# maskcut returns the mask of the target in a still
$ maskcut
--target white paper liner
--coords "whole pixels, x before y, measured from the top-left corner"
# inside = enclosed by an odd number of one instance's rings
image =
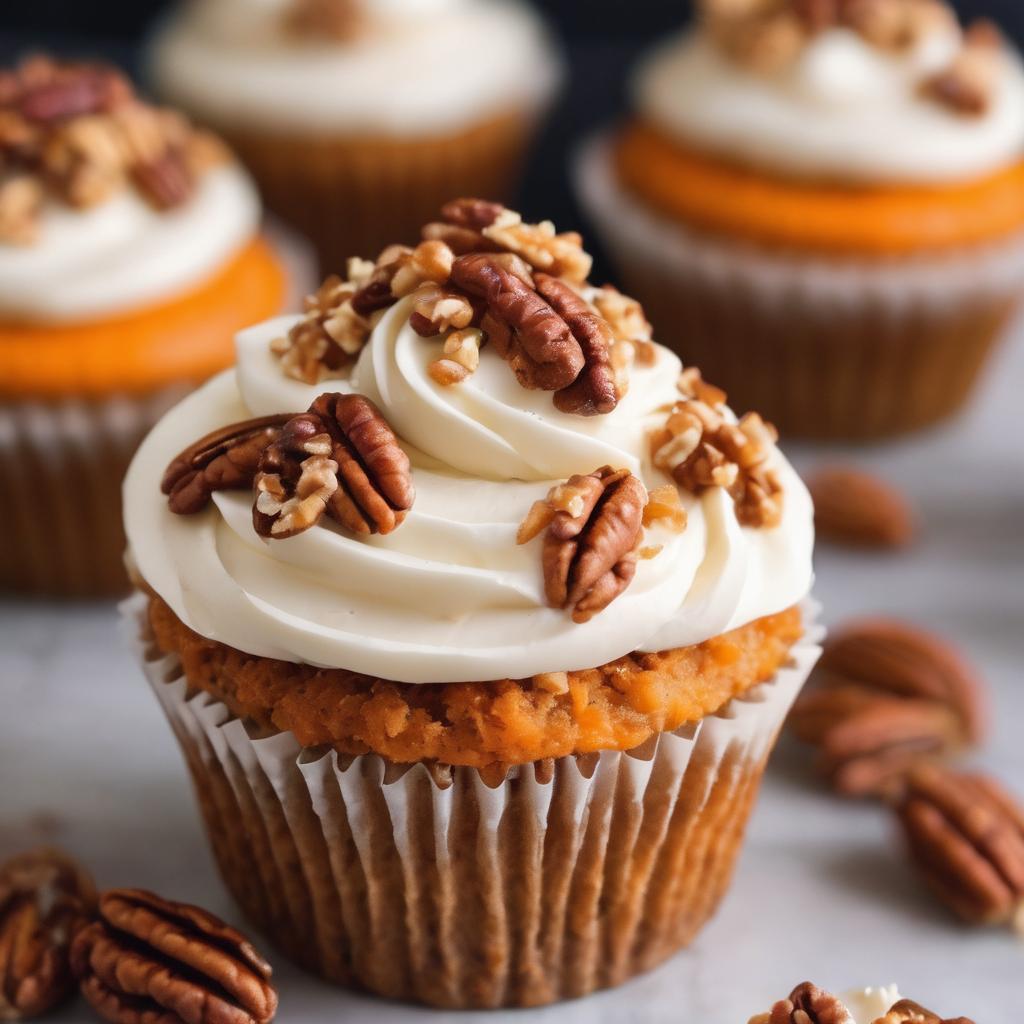
[[[161,655],[150,647],[146,596],[138,593],[121,605],[125,632],[183,748],[221,872],[246,913],[292,958],[330,980],[398,998],[451,1007],[535,1006],[615,984],[660,962],[694,937],[725,891],[764,764],[792,702],[817,659],[823,634],[811,601],[804,610],[807,632],[778,676],[697,723],[656,737],[630,753],[610,752],[523,765],[492,789],[475,769],[394,765],[377,756],[342,757],[332,750],[302,748],[288,732],[261,738],[203,691],[190,696],[178,657]]]
[[[755,289],[761,300],[780,307],[792,302],[795,289],[825,305],[861,305],[866,290],[899,307],[927,302],[943,308],[983,294],[1015,294],[1024,289],[1024,233],[990,244],[967,247],[939,255],[872,259],[832,258],[723,240],[688,229],[682,224],[645,206],[616,182],[609,139],[600,136],[583,145],[577,155],[574,168],[576,187],[586,210],[616,263],[624,268],[639,260],[642,267],[654,260],[668,271],[698,276],[720,285],[741,281],[744,288]]]

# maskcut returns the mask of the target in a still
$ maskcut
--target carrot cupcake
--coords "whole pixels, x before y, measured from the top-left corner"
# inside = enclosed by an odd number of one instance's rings
[[[390,246],[376,263],[354,260],[310,298],[305,316],[274,319],[238,334],[237,364],[169,412],[142,445],[125,481],[125,516],[140,593],[125,606],[149,678],[181,742],[222,874],[243,908],[293,959],[329,979],[392,997],[451,1007],[529,1006],[587,993],[651,968],[692,939],[724,894],[767,757],[790,703],[817,656],[817,631],[805,602],[811,581],[812,511],[808,495],[758,415],[734,418],[722,393],[654,342],[639,305],[613,289],[592,287],[579,236],[532,224],[493,202],[452,202],[416,247]]]
[[[517,0],[203,0],[187,4],[157,33],[151,53],[152,75],[163,94],[221,132],[254,172],[268,206],[316,242],[325,271],[339,268],[353,253],[377,254],[388,242],[415,240],[418,229],[453,194],[506,195],[515,181],[525,150],[560,76],[560,61],[536,13]]]
[[[260,206],[253,185],[216,139],[193,130],[177,113],[145,104],[115,68],[90,64],[61,64],[35,57],[0,75],[0,477],[5,481],[5,541],[0,550],[0,588],[53,594],[90,595],[128,589],[122,562],[124,539],[118,510],[120,482],[136,444],[164,411],[186,391],[230,363],[233,333],[241,326],[281,310],[286,279],[279,257],[259,234]]]
[[[1020,59],[988,23],[962,31],[951,8],[937,0],[843,0],[821,4],[706,0],[698,26],[664,44],[639,70],[634,89],[636,113],[612,141],[591,145],[578,165],[581,191],[628,284],[646,305],[663,338],[725,385],[741,407],[760,408],[785,431],[818,437],[869,439],[922,427],[952,414],[966,401],[1024,286],[1024,75]]]

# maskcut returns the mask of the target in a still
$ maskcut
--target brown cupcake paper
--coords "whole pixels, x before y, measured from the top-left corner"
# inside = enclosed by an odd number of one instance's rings
[[[220,871],[244,912],[290,958],[333,982],[390,997],[452,1008],[530,1006],[586,994],[651,969],[690,941],[715,909],[728,884],[769,752],[793,700],[820,652],[821,629],[812,623],[778,676],[695,724],[657,737],[629,753],[610,752],[519,766],[492,788],[475,769],[392,764],[377,756],[343,757],[329,749],[303,749],[289,733],[259,736],[207,694],[189,692],[179,660],[150,648],[145,596],[138,593],[122,605],[126,632],[182,746]]]
[[[268,207],[314,242],[323,273],[343,271],[348,257],[374,258],[390,243],[417,241],[422,224],[437,218],[441,205],[460,195],[479,195],[497,199],[508,198],[519,175],[536,119],[533,111],[498,115],[449,135],[412,138],[377,136],[285,136],[245,134],[221,127],[221,133],[256,177]]]
[[[785,435],[827,439],[864,440],[895,435],[927,426],[956,413],[973,393],[982,369],[1024,294],[1024,237],[942,256],[856,262],[767,250],[703,236],[643,206],[616,183],[608,143],[602,139],[585,146],[576,164],[576,186],[586,209],[622,276],[624,287],[643,303],[657,338],[729,392],[731,404],[740,410],[755,409],[770,418]]]

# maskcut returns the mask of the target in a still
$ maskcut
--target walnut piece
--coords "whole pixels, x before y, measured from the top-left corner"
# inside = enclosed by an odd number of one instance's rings
[[[369,399],[357,394],[328,394],[317,397],[307,412],[291,418],[261,456],[254,483],[256,495],[253,510],[254,529],[261,537],[277,539],[292,537],[316,525],[325,513],[351,532],[362,535],[390,532],[399,526],[415,500],[409,461],[380,411]]]
[[[523,524],[517,538],[518,543],[526,543],[546,527],[542,556],[546,598],[551,607],[570,609],[574,623],[583,623],[602,611],[627,588],[635,573],[644,508],[647,502],[647,495],[642,483],[627,470],[616,471],[607,466],[587,475],[572,476],[565,484],[553,488],[545,502],[535,503]]]
[[[104,892],[99,903],[99,919],[80,931],[72,944],[72,966],[84,998],[101,1017],[116,1024],[142,1024],[147,1021],[188,1024],[269,1024],[277,1010],[277,995],[271,984],[271,967],[243,935],[199,907],[169,901],[144,890],[121,889]]]
[[[166,468],[161,485],[162,492],[168,496],[168,504],[173,513],[185,515],[195,514],[203,509],[214,491],[228,489],[244,489],[251,486],[264,449],[279,437],[281,430],[294,414],[288,413],[248,420],[222,428],[205,436],[178,455]]]
[[[66,999],[74,989],[69,956],[71,943],[77,931],[86,924],[95,907],[96,895],[91,878],[75,861],[56,850],[40,849],[20,855],[0,865],[0,1020],[20,1020],[42,1015]]]

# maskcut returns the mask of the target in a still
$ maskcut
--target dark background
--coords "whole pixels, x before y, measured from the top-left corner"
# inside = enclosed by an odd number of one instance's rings
[[[573,199],[566,170],[577,142],[598,127],[610,123],[624,108],[628,72],[640,55],[661,36],[679,29],[689,15],[689,0],[533,0],[550,19],[566,50],[571,72],[560,99],[536,145],[516,204],[531,219],[550,217],[563,228],[587,226]],[[0,0],[0,59],[7,60],[24,51],[43,48],[77,56],[101,56],[120,62],[137,75],[145,75],[138,59],[139,44],[156,19],[178,0]],[[1024,43],[1024,0],[953,0],[964,20],[980,16],[993,17],[1019,44]],[[588,242],[598,259],[598,274],[606,270],[591,232]]]

